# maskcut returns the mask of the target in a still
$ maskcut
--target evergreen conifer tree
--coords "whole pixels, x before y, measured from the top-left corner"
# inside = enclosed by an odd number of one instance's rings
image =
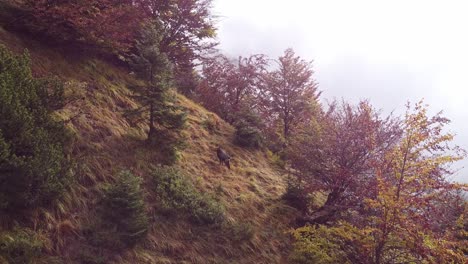
[[[141,239],[145,237],[148,230],[148,218],[145,211],[145,207],[143,193],[140,187],[141,179],[135,176],[130,171],[123,171],[118,177],[115,184],[107,186],[104,197],[102,215],[106,223],[111,223],[117,232],[120,241],[129,246],[133,245]]]
[[[22,209],[49,204],[63,192],[68,182],[68,161],[65,154],[65,150],[68,139],[66,131],[62,122],[55,121],[51,116],[53,110],[62,105],[63,86],[54,80],[33,78],[31,73],[29,56],[25,54],[21,56],[15,56],[5,47],[0,45],[0,209],[7,209],[11,210]]]
[[[179,129],[184,125],[185,119],[185,114],[180,106],[175,105],[175,96],[170,90],[173,80],[173,74],[172,65],[166,54],[162,53],[159,48],[161,37],[156,26],[150,25],[143,29],[140,38],[137,42],[136,48],[137,52],[133,55],[131,65],[136,75],[145,82],[144,86],[135,87],[136,97],[143,106],[135,112],[139,113],[148,111],[149,115],[148,126],[149,124],[148,141],[154,140],[157,132],[161,132],[165,129]],[[156,123],[160,129],[156,129]]]

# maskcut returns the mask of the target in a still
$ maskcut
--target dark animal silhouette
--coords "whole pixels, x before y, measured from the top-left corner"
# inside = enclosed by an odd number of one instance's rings
[[[229,170],[230,168],[230,161],[231,157],[227,154],[225,150],[224,150],[220,147],[218,147],[217,150],[217,154],[220,164],[224,163],[228,168]]]

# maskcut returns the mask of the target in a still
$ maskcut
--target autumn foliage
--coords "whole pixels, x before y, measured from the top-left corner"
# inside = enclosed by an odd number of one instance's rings
[[[288,48],[275,60],[259,54],[234,58],[214,52],[216,31],[215,18],[211,12],[212,0],[23,0],[16,27],[43,41],[119,58],[126,70],[139,80],[128,87],[135,105],[126,109],[126,117],[147,127],[147,146],[164,152],[168,163],[190,160],[177,152],[186,134],[192,141],[204,135],[188,134],[186,122],[194,129],[196,121],[185,113],[174,87],[189,95],[233,126],[230,140],[239,146],[254,151],[268,148],[268,155],[289,184],[283,198],[297,209],[296,229],[291,232],[294,241],[289,259],[291,263],[341,263],[364,264],[437,263],[466,263],[468,234],[468,208],[463,192],[467,192],[468,186],[450,181],[453,163],[465,157],[465,151],[452,143],[454,135],[447,132],[448,119],[439,114],[430,117],[425,103],[408,104],[404,116],[384,115],[365,100],[354,105],[345,101],[323,104],[312,64]],[[67,149],[69,139],[62,122],[57,122],[51,113],[63,106],[64,87],[53,79],[33,79],[27,55],[15,56],[0,45],[0,154],[0,210],[11,212],[46,206],[60,197],[70,185]],[[218,199],[203,195],[175,169],[158,167],[153,172],[150,180],[158,199],[156,207],[161,215],[186,214],[192,223],[222,225],[230,214]],[[151,231],[139,179],[124,172],[114,186],[106,186],[103,219],[113,227],[107,234],[116,233],[123,243],[133,246]],[[0,243],[0,251],[10,251],[22,244],[25,253],[34,257],[43,244],[21,242],[30,232],[16,231],[6,235],[20,238],[20,243]],[[209,118],[199,122],[207,125],[213,143],[225,142]],[[254,240],[250,225],[236,227],[243,237]],[[235,168],[229,174],[246,172],[254,184],[256,175],[244,169]],[[236,199],[242,207],[245,199]],[[210,161],[203,158],[200,163]]]
[[[334,101],[327,112],[317,116],[315,120],[299,134],[292,139],[288,153],[294,173],[298,181],[303,184],[306,192],[323,192],[326,198],[325,203],[311,214],[307,216],[308,220],[315,223],[324,223],[344,214],[350,209],[359,210],[363,205],[364,198],[376,195],[375,188],[376,180],[373,166],[383,152],[395,143],[401,132],[397,121],[392,118],[381,118],[368,102],[362,101],[356,107],[344,102],[340,104]]]
[[[179,79],[185,79],[192,74],[195,59],[199,58],[200,54],[212,48],[216,43],[208,40],[215,36],[214,20],[210,12],[211,0],[183,0],[171,1],[149,0],[85,0],[81,1],[75,0],[26,0],[24,5],[27,11],[24,19],[20,22],[30,31],[38,35],[45,36],[51,40],[60,43],[75,43],[86,46],[95,46],[117,54],[127,54],[132,51],[136,43],[137,34],[144,24],[148,23],[160,25],[162,39],[159,49],[168,55],[169,59],[174,63],[177,75],[181,75]]]
[[[287,49],[274,64],[266,55],[259,54],[231,59],[221,54],[203,60],[202,79],[197,90],[198,100],[208,109],[215,112],[227,121],[235,125],[244,122],[243,113],[248,112],[259,117],[261,123],[252,127],[263,131],[264,137],[268,138],[268,146],[275,152],[283,151],[290,137],[301,127],[309,122],[319,109],[318,98],[319,94],[313,75],[312,65],[295,54],[292,49]]]
[[[313,77],[313,73],[311,62],[308,62],[296,55],[292,49],[287,49],[282,56],[278,58],[276,70],[270,72],[264,76],[264,82],[261,88],[261,102],[265,112],[269,115],[280,121],[282,128],[282,136],[287,141],[297,126],[310,120],[320,94],[317,90],[317,85]]]
[[[119,51],[128,51],[134,43],[135,34],[144,17],[140,15],[137,8],[132,5],[132,1],[94,0],[75,1],[45,0],[27,0],[26,5],[30,12],[31,18],[26,22],[28,27],[37,34],[41,34],[47,36],[55,41],[95,45]]]
[[[465,257],[463,251],[456,247],[456,238],[453,234],[457,219],[463,212],[464,202],[460,202],[458,191],[464,189],[463,185],[451,182],[447,178],[451,173],[450,164],[464,157],[464,151],[450,143],[454,135],[445,132],[444,127],[450,121],[439,114],[432,117],[427,116],[427,107],[421,102],[412,107],[408,106],[405,116],[398,122],[382,119],[377,114],[370,112],[368,106],[361,105],[353,110],[348,109],[342,117],[332,122],[336,125],[346,120],[340,134],[337,130],[325,130],[325,134],[334,137],[336,153],[329,152],[330,140],[323,144],[313,146],[318,150],[311,153],[305,153],[311,145],[296,150],[298,155],[292,157],[294,166],[303,181],[325,194],[328,198],[322,207],[314,211],[309,219],[311,223],[320,224],[327,223],[330,227],[320,225],[316,228],[303,228],[295,231],[296,249],[291,257],[297,263],[417,263],[464,263]],[[306,254],[323,262],[311,262],[303,261]],[[320,242],[323,238],[318,234],[324,234],[327,238],[327,245]],[[360,257],[352,252],[369,252]],[[352,125],[351,121],[361,124],[361,128]],[[443,207],[450,208],[442,213]]]
[[[240,57],[236,60],[232,60],[221,54],[204,60],[202,72],[203,79],[197,91],[201,102],[210,110],[217,113],[227,121],[232,123],[236,121],[236,115],[246,109],[252,110],[258,103],[258,98],[259,88],[268,63],[267,59],[265,55],[252,55],[249,57]]]

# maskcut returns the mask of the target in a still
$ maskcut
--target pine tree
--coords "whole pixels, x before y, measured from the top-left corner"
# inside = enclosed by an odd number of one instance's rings
[[[102,214],[103,220],[107,223],[111,223],[117,232],[120,240],[127,245],[133,245],[140,240],[145,237],[148,230],[148,218],[146,214],[143,193],[140,187],[141,179],[135,176],[130,171],[123,171],[119,175],[115,184],[106,187],[103,202]]]
[[[161,36],[155,26],[151,25],[142,30],[141,36],[136,45],[137,54],[133,56],[131,66],[138,77],[145,81],[145,86],[134,87],[138,99],[143,106],[136,110],[136,113],[149,112],[148,126],[149,124],[148,140],[153,141],[157,133],[167,129],[171,130],[175,129],[179,129],[184,125],[185,119],[185,114],[180,106],[175,105],[175,96],[171,91],[171,86],[173,82],[172,70],[172,66],[166,54],[162,53],[159,48],[159,44],[161,40]],[[156,127],[156,123],[160,127],[159,132]]]
[[[0,197],[0,209],[21,209],[48,204],[63,192],[68,182],[68,163],[65,152],[68,139],[66,131],[62,122],[54,121],[51,115],[53,110],[62,105],[63,86],[54,80],[36,79],[31,75],[29,55],[15,56],[9,52],[6,47],[0,45]]]

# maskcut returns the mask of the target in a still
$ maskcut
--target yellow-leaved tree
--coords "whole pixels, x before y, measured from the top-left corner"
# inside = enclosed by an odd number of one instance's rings
[[[432,117],[428,117],[427,108],[421,101],[412,108],[409,104],[402,124],[403,134],[399,144],[383,155],[382,160],[375,165],[378,182],[378,195],[373,199],[367,199],[371,213],[368,217],[368,225],[375,229],[372,234],[373,240],[373,263],[464,263],[465,258],[462,252],[457,252],[453,246],[453,238],[448,235],[462,209],[462,203],[457,203],[457,191],[467,186],[451,182],[447,177],[453,173],[449,166],[454,162],[462,159],[465,155],[465,151],[456,146],[451,145],[454,135],[445,131],[444,126],[450,122],[447,118],[442,117],[440,113]],[[447,210],[447,205],[453,210]]]

